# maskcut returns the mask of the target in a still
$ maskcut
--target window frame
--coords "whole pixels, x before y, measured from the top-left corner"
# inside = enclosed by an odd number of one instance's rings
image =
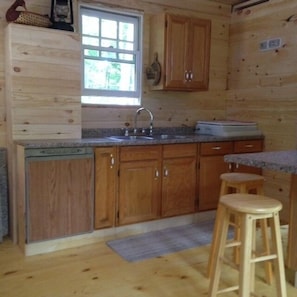
[[[101,6],[92,6],[84,4],[80,4],[79,9],[79,13],[80,33],[82,37],[81,44],[82,48],[81,53],[81,71],[82,75],[81,82],[81,101],[82,105],[92,106],[97,105],[106,107],[107,106],[127,107],[132,106],[141,106],[142,92],[142,84],[143,76],[142,78],[143,60],[143,15],[141,12],[129,11],[118,9],[113,9]],[[128,20],[135,19],[134,24],[136,24],[137,31],[134,35],[135,39],[136,49],[132,51],[135,56],[135,91],[123,91],[115,90],[117,91],[97,89],[88,89],[84,87],[85,71],[84,61],[91,58],[84,55],[84,49],[92,47],[83,45],[82,15],[85,15],[98,17],[98,12],[100,16],[109,15],[113,15],[113,19],[117,20],[123,20],[128,18]],[[91,97],[95,102],[83,102],[83,97]],[[105,102],[109,99],[113,99],[117,98],[118,103],[111,103]],[[115,52],[125,52],[125,50],[112,49]],[[100,45],[97,47],[93,47],[100,50]],[[131,54],[130,50],[129,54]]]

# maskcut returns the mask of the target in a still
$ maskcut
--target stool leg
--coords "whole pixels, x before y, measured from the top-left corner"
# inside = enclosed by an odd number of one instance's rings
[[[213,233],[211,247],[210,245],[210,250],[208,262],[207,273],[207,277],[209,277],[213,275],[214,267],[215,263],[214,262],[214,254],[218,249],[219,240],[221,232],[222,221],[224,217],[223,208],[223,207],[218,206],[217,210],[216,215]]]
[[[251,240],[253,235],[253,221],[252,216],[243,214],[241,217],[241,238],[240,259],[239,282],[239,297],[250,297],[251,289],[251,285],[253,281],[254,276],[251,276],[252,271],[251,266],[251,261],[253,244],[253,240]]]
[[[212,267],[210,277],[210,285],[208,295],[208,297],[216,297],[219,285],[220,278],[223,261],[224,252],[226,243],[229,224],[229,216],[228,212],[225,207],[219,204],[218,209],[217,216],[219,224],[220,223],[217,229],[218,233],[217,236],[217,242],[212,255]]]
[[[260,225],[262,236],[263,246],[265,250],[265,254],[267,255],[271,254],[270,246],[269,241],[268,228],[267,219],[263,219],[261,220],[260,221]],[[273,272],[272,265],[271,261],[266,261],[264,265],[265,265],[266,282],[271,285],[273,280]]]
[[[279,214],[275,212],[273,216],[270,220],[271,224],[271,230],[272,240],[275,250],[277,257],[274,261],[275,265],[275,272],[276,286],[278,294],[277,296],[280,297],[287,297],[286,284],[285,276],[284,263],[281,236],[279,218]]]

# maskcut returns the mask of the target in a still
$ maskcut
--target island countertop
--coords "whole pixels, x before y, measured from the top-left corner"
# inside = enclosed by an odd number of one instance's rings
[[[226,155],[224,158],[225,161],[231,163],[238,163],[244,165],[257,167],[276,171],[280,171],[293,174],[297,174],[297,150],[289,150],[287,151],[278,151],[264,152],[254,153],[234,154]]]

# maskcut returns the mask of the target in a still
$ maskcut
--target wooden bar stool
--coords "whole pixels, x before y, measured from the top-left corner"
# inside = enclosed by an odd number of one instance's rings
[[[239,297],[249,297],[255,295],[255,264],[264,261],[273,261],[275,270],[275,280],[278,297],[287,297],[283,255],[280,230],[279,215],[282,205],[279,201],[262,195],[236,193],[224,195],[220,198],[217,214],[217,218],[220,223],[217,229],[217,233],[218,242],[213,253],[214,261],[214,268],[211,273],[208,297],[214,297],[220,294],[238,290]],[[271,242],[272,252],[268,255],[257,255],[256,246],[256,220],[269,220],[271,231]],[[236,267],[239,271],[239,282],[232,287],[219,288],[220,282],[222,278],[221,271],[224,263]],[[227,236],[230,217],[233,213],[239,218],[241,229],[240,240],[234,240],[227,243]],[[235,265],[233,261],[229,261],[225,256],[225,248],[240,246],[240,258],[239,265]]]
[[[248,173],[235,172],[231,173],[224,173],[220,175],[221,182],[220,197],[227,194],[232,192],[243,193],[251,193],[261,195],[263,195],[264,177],[260,175]],[[207,276],[209,277],[214,269],[213,256],[213,252],[216,247],[219,238],[216,237],[218,225],[220,222],[216,220],[215,224],[213,237],[208,265]],[[267,220],[265,219],[260,221],[260,226],[262,231],[262,235],[263,245],[266,253],[270,254],[270,249],[268,237],[268,231]],[[237,221],[237,216],[231,216],[229,224],[234,227],[234,236],[237,240],[240,236],[240,227]],[[265,263],[266,282],[271,285],[273,278],[273,273],[272,266],[270,262]],[[234,246],[234,260],[238,265],[239,259],[239,248]]]

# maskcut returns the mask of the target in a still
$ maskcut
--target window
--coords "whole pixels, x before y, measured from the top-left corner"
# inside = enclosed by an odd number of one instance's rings
[[[142,56],[141,46],[142,16],[134,14],[127,14],[114,11],[90,8],[81,6],[80,10],[82,41],[82,53],[83,57],[82,62],[83,73],[82,86],[82,103],[91,104],[124,105],[140,105],[141,90]]]

